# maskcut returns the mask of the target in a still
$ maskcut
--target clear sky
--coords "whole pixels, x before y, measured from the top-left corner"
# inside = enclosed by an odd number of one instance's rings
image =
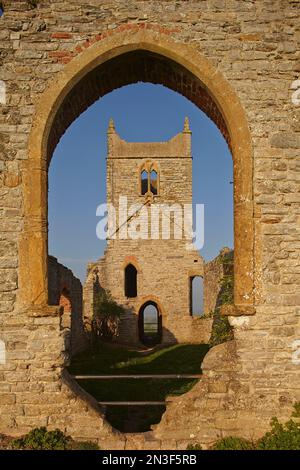
[[[205,244],[201,253],[205,260],[209,260],[216,256],[221,248],[225,246],[233,247],[233,214],[232,159],[226,143],[218,129],[211,120],[186,98],[162,86],[142,83],[123,87],[112,92],[97,101],[72,124],[61,139],[52,158],[49,175],[49,253],[57,257],[60,262],[70,268],[77,277],[84,281],[87,262],[97,260],[103,253],[106,243],[96,238],[96,225],[100,218],[95,216],[97,206],[106,201],[105,184],[106,131],[110,117],[114,119],[117,132],[127,141],[160,141],[167,140],[182,130],[185,116],[189,117],[192,134],[193,174],[193,202],[205,204]]]

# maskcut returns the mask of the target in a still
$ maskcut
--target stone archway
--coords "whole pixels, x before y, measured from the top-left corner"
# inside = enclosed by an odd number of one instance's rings
[[[235,255],[235,304],[226,311],[229,315],[254,314],[253,289],[254,277],[253,244],[254,234],[252,188],[252,151],[250,135],[245,114],[237,96],[218,70],[203,56],[194,49],[185,44],[177,43],[164,35],[147,30],[134,30],[129,32],[119,32],[104,40],[96,42],[66,65],[63,71],[56,76],[37,104],[36,115],[29,138],[29,159],[24,165],[24,230],[20,245],[20,283],[19,304],[27,306],[46,306],[48,302],[47,283],[47,172],[52,153],[60,137],[73,120],[96,99],[119,86],[138,81],[150,81],[163,84],[181,93],[194,102],[216,123],[226,139],[231,149],[234,163],[234,233]],[[110,81],[108,71],[120,71],[110,75],[117,78]],[[129,70],[124,76],[124,63]]]
[[[162,337],[162,315],[158,305],[155,301],[151,300],[147,300],[149,301],[143,303],[139,310],[138,315],[138,320],[139,338],[142,344],[149,346],[154,346],[161,343]],[[146,311],[148,307],[153,307],[155,312],[156,316],[152,324],[155,326],[155,331],[152,332],[150,328],[148,333],[146,330],[147,322],[145,317],[148,313]]]
[[[235,304],[229,308],[227,313],[231,315],[253,314],[253,284],[254,274],[253,251],[254,230],[253,224],[252,175],[252,149],[250,135],[245,114],[237,96],[222,75],[204,56],[188,45],[175,42],[165,35],[148,30],[135,29],[126,32],[120,31],[101,41],[96,41],[67,64],[62,72],[58,73],[38,102],[28,144],[28,159],[24,164],[23,172],[24,202],[24,228],[20,241],[19,288],[18,299],[19,306],[26,309],[31,316],[47,316],[55,317],[60,314],[57,308],[48,306],[47,257],[47,191],[48,167],[54,148],[64,131],[81,112],[100,96],[120,86],[137,81],[150,81],[163,84],[181,93],[196,104],[216,123],[231,148],[234,165],[234,217],[235,267]],[[64,370],[63,375],[55,378],[63,384],[62,395],[68,399],[70,412],[76,401],[79,410],[73,420],[72,432],[75,436],[82,418],[90,433],[92,419],[97,429],[97,438],[113,440],[113,445],[123,445],[124,437],[114,433],[102,416],[97,403],[79,389]],[[130,69],[124,74],[124,65]],[[114,81],[109,80],[110,76],[116,77]],[[99,76],[102,85],[99,89]]]

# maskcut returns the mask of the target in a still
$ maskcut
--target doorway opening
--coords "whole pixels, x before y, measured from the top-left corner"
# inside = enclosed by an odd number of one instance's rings
[[[139,331],[139,337],[142,344],[146,346],[154,346],[160,343],[162,338],[162,317],[159,311],[158,307],[156,303],[152,301],[148,301],[140,308],[139,313],[138,319]]]

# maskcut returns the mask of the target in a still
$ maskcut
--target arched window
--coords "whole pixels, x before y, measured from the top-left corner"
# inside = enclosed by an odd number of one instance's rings
[[[153,195],[157,195],[157,172],[154,170],[152,170],[150,174],[150,190]]]
[[[204,314],[203,301],[203,278],[200,276],[194,276],[190,278],[190,314],[193,316],[201,316]]]
[[[157,165],[154,163],[150,162],[146,162],[143,166],[140,172],[140,189],[141,195],[151,194],[153,195],[157,195],[158,193],[158,176]]]
[[[141,175],[141,194],[144,195],[148,192],[148,172],[146,170],[142,170]]]
[[[132,298],[137,296],[137,271],[135,267],[131,264],[128,264],[125,269],[125,296],[129,298]]]

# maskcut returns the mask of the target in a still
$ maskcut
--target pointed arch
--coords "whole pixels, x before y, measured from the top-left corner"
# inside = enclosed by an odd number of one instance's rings
[[[135,266],[133,264],[129,263],[125,268],[124,275],[124,292],[126,297],[128,298],[132,298],[137,297],[137,270]]]
[[[253,170],[252,148],[251,139],[245,112],[237,95],[218,69],[192,46],[172,40],[170,36],[146,29],[140,29],[129,31],[121,31],[91,45],[67,64],[62,72],[58,73],[41,96],[36,106],[35,117],[29,137],[28,150],[28,159],[24,164],[22,181],[24,197],[24,228],[20,242],[20,264],[19,275],[20,285],[18,300],[21,304],[42,306],[48,304],[47,279],[47,172],[52,153],[60,137],[73,120],[100,96],[128,82],[128,76],[111,72],[122,70],[130,61],[132,74],[129,79],[132,83],[139,80],[160,83],[186,96],[215,121],[231,148],[234,166],[234,237],[235,253],[234,274],[235,280],[234,291],[235,307],[230,310],[230,314],[253,314],[254,258],[254,229],[252,176]]]
[[[159,171],[157,162],[151,161],[146,161],[140,166],[139,175],[139,182],[140,194],[143,195],[151,194],[155,196],[158,195],[159,189],[158,191],[159,185]]]
[[[140,194],[142,195],[146,195],[148,191],[149,172],[144,167],[140,172]]]
[[[162,316],[157,303],[153,300],[147,300],[140,308],[138,314],[138,321],[139,339],[141,343],[147,346],[153,346],[161,343],[162,339]]]

